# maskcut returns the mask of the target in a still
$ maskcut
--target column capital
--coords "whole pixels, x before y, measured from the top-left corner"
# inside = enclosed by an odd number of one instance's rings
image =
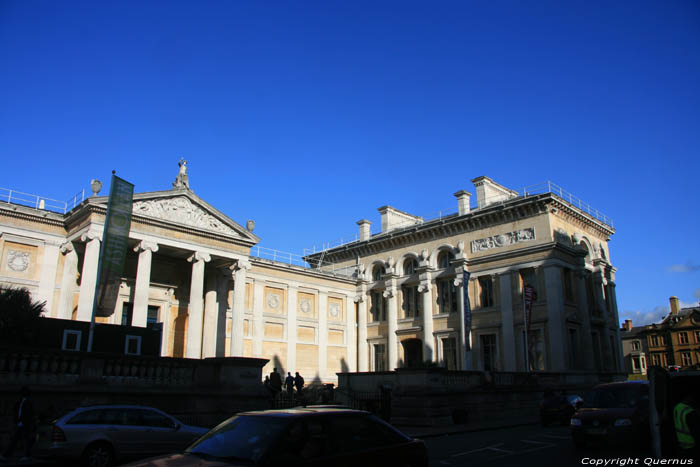
[[[158,244],[154,242],[145,240],[143,240],[134,248],[134,252],[138,253],[147,250],[152,252],[153,253],[157,252],[159,248]]]
[[[64,255],[75,251],[75,247],[71,241],[66,241],[60,245],[60,252]]]
[[[250,270],[252,266],[250,262],[250,261],[242,259],[238,259],[235,263],[228,267],[234,273],[244,269],[246,271]]]
[[[82,242],[87,242],[91,241],[96,240],[99,242],[103,241],[102,240],[102,236],[93,230],[88,230],[88,231],[82,234],[80,238]]]
[[[359,294],[352,297],[354,303],[361,303],[365,301],[365,299],[364,295]]]
[[[383,297],[386,298],[393,298],[394,296],[394,287],[393,287],[386,289],[383,293]]]
[[[419,293],[423,293],[430,292],[431,288],[430,289],[431,281],[421,281],[417,289]]]
[[[210,261],[211,261],[211,257],[209,254],[200,252],[196,252],[191,255],[191,256],[187,258],[187,261],[192,263],[200,261],[202,261],[206,263]]]

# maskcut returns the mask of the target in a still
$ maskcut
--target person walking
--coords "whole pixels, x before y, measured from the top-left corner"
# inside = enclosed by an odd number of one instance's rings
[[[685,458],[697,458],[700,454],[700,415],[698,411],[698,405],[696,397],[692,392],[688,391],[685,396],[674,408],[673,414],[674,426],[677,440],[680,451]]]
[[[282,390],[282,382],[281,375],[277,372],[277,368],[274,368],[272,373],[270,375],[270,386],[274,392],[275,398]]]
[[[285,385],[287,393],[290,399],[292,399],[293,398],[295,379],[291,374],[289,371],[288,374],[285,380]]]
[[[302,391],[304,386],[304,378],[298,373],[300,372],[295,372],[294,382],[294,386],[296,387],[297,392],[297,396],[300,400],[301,399],[303,395]]]
[[[12,455],[17,444],[21,439],[24,444],[24,456],[19,459],[23,462],[31,459],[31,451],[35,434],[35,419],[33,402],[29,388],[25,386],[20,390],[21,398],[15,405],[13,410],[14,420],[14,430],[9,445],[2,455],[0,455],[0,460],[4,462]]]

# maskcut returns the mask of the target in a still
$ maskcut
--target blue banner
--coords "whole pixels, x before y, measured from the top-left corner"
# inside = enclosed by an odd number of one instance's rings
[[[470,304],[468,289],[470,274],[468,271],[464,270],[463,273],[463,303],[464,315],[465,343],[465,351],[469,351],[471,350],[469,337],[471,328],[471,322],[472,320]]]

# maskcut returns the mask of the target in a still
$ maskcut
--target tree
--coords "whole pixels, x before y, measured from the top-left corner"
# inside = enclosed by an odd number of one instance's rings
[[[40,302],[32,300],[31,294],[27,289],[21,288],[0,286],[0,342],[17,344],[18,343],[28,343],[35,334],[39,324],[39,320],[42,316],[45,310],[45,302]]]

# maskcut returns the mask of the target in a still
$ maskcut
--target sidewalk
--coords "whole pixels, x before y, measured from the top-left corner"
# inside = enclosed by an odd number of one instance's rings
[[[406,426],[396,425],[397,428],[409,436],[421,439],[461,433],[492,430],[529,425],[535,425],[539,424],[539,418],[535,417],[521,417],[516,419],[477,420],[461,424],[457,424],[442,426]]]

